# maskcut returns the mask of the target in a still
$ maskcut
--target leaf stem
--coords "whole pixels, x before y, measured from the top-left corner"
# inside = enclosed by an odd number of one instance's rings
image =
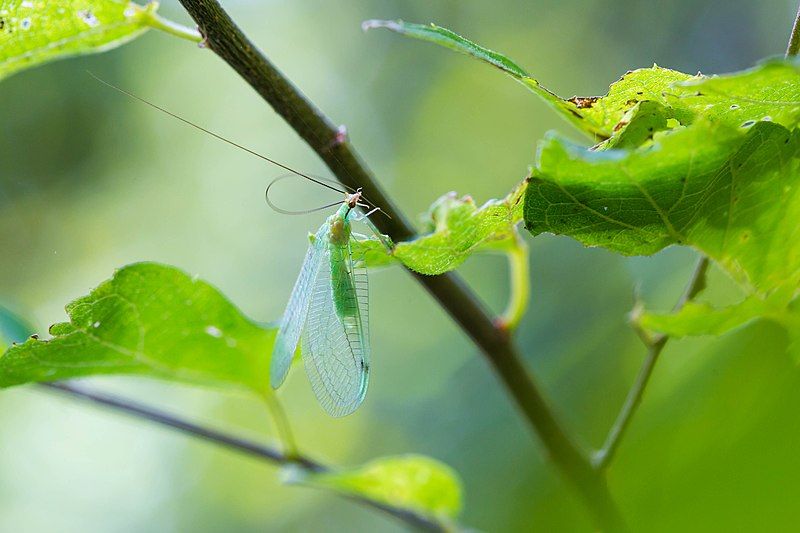
[[[265,393],[263,396],[278,435],[284,448],[284,454],[288,457],[299,457],[299,452],[295,438],[287,417],[283,408],[276,396],[273,394]]]
[[[179,0],[197,24],[206,45],[246,80],[320,157],[340,182],[355,189],[360,187],[371,203],[380,207],[389,217],[376,217],[375,224],[381,232],[392,238],[395,242],[410,239],[416,232],[383,191],[342,132],[279,71],[242,32],[216,0]],[[618,530],[621,522],[605,483],[604,476],[593,469],[589,457],[569,437],[522,362],[520,355],[507,332],[497,327],[483,305],[454,272],[438,276],[413,275],[419,281],[479,347],[530,424],[542,440],[549,456],[576,488],[585,505],[601,529]]]
[[[615,454],[621,441],[629,426],[631,421],[641,402],[646,387],[652,375],[655,365],[669,338],[662,334],[652,337],[638,327],[636,314],[639,308],[635,308],[632,318],[632,322],[647,349],[647,355],[643,364],[610,431],[602,448],[594,454],[593,463],[596,469],[604,469],[609,465]],[[707,257],[702,256],[698,261],[684,292],[674,307],[673,312],[679,311],[685,304],[693,299],[705,286],[707,269],[709,264]]]
[[[513,331],[518,326],[526,311],[530,295],[529,262],[528,246],[515,229],[514,234],[514,243],[506,253],[509,267],[510,295],[507,307],[503,313],[497,320],[497,326],[506,331]]]
[[[153,11],[149,11],[147,15],[147,22],[150,27],[163,31],[174,36],[194,42],[199,44],[203,42],[203,38],[199,31],[192,29],[171,21],[160,16]]]
[[[199,425],[153,408],[119,396],[95,391],[67,382],[39,383],[40,387],[66,394],[70,396],[128,414],[229,449],[235,450],[278,465],[292,465],[313,472],[327,472],[331,468],[305,456],[299,455],[290,456],[274,448]],[[348,495],[348,499],[388,514],[419,530],[440,532],[445,530],[440,524],[412,510],[388,505],[358,496]]]

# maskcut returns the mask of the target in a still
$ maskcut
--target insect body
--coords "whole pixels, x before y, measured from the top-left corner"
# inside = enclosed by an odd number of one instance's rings
[[[315,394],[326,411],[333,416],[344,416],[353,412],[363,401],[368,386],[370,349],[368,323],[368,283],[366,270],[357,258],[353,257],[351,246],[351,221],[361,218],[355,209],[360,198],[360,191],[348,197],[335,214],[329,217],[317,232],[310,246],[282,319],[272,355],[270,375],[272,388],[278,388],[286,377],[299,341],[303,339],[302,355],[305,368]]]

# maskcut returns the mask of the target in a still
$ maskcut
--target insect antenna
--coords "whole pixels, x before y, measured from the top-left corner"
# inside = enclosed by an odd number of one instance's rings
[[[135,94],[113,84],[99,77],[90,71],[86,71],[90,76],[100,83],[150,107],[182,122],[219,140],[237,148],[307,180],[334,191],[342,193],[349,192],[356,192],[353,188],[340,182],[301,172],[222,136]],[[286,177],[282,176],[270,183],[265,193],[268,205],[278,212],[286,214],[300,214],[309,213],[328,208],[338,203],[306,211],[287,211],[276,206],[268,197],[269,188],[277,181]],[[374,208],[378,207],[365,196],[361,197]],[[383,210],[378,208],[381,213],[391,219],[390,215]]]
[[[319,207],[307,210],[300,210],[296,211],[283,209],[275,204],[270,197],[270,190],[277,182],[287,178],[294,177],[293,175],[283,175],[272,180],[268,185],[265,191],[265,199],[267,204],[275,211],[282,214],[291,215],[301,215],[320,211],[341,204],[341,200],[336,202]],[[345,191],[337,191],[343,193]]]
[[[100,83],[142,103],[180,121],[217,139],[257,157],[289,172],[326,188],[340,192],[345,192],[331,185],[324,180],[313,177],[299,171],[237,143],[230,140],[193,122],[149,101],[100,78],[88,70],[87,73]]]

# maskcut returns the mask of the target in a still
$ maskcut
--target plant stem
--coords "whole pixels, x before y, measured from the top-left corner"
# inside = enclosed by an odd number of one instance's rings
[[[150,12],[147,20],[150,27],[160,30],[183,39],[198,43],[202,43],[203,39],[202,35],[196,30],[186,27],[171,21],[160,16],[154,12]]]
[[[289,456],[274,448],[198,425],[161,411],[115,395],[90,390],[68,382],[39,383],[44,388],[64,393],[73,397],[122,412],[227,448],[235,450],[278,465],[293,465],[315,473],[331,471],[329,467],[302,455]],[[392,506],[353,495],[345,495],[346,498],[386,513],[417,529],[425,531],[444,531],[441,525],[411,510]]]
[[[625,433],[640,403],[657,361],[670,337],[662,334],[655,337],[650,337],[640,330],[640,336],[647,347],[647,355],[643,364],[610,431],[602,448],[595,453],[593,460],[595,468],[604,469],[610,464]],[[677,312],[689,301],[705,288],[706,273],[708,266],[708,258],[704,256],[699,259],[685,290],[673,309],[673,312]],[[633,324],[636,328],[635,316]]]
[[[283,446],[284,455],[291,457],[295,457],[299,456],[299,452],[294,435],[284,410],[277,398],[274,394],[265,393],[263,397],[275,427],[276,432],[280,439]]]
[[[787,49],[785,54],[786,58],[797,56],[800,51],[800,6],[798,6],[797,14],[791,31]]]
[[[245,79],[320,157],[341,183],[354,188],[360,187],[373,204],[380,206],[390,217],[376,217],[375,224],[381,232],[388,235],[395,241],[407,240],[415,234],[414,229],[386,195],[338,128],[287,79],[256,47],[243,33],[215,0],[179,0],[197,24],[207,46]],[[521,362],[520,356],[507,333],[496,326],[485,308],[454,272],[438,276],[413,275],[420,282],[480,348],[531,425],[539,435],[549,455],[575,486],[598,525],[603,529],[618,529],[621,521],[614,507],[603,476],[595,472],[588,457],[567,435],[535,383]]]
[[[514,234],[514,244],[506,253],[509,266],[510,292],[510,298],[506,309],[497,321],[497,327],[507,331],[513,331],[519,324],[523,317],[527,307],[530,295],[529,264],[528,246],[515,229]]]

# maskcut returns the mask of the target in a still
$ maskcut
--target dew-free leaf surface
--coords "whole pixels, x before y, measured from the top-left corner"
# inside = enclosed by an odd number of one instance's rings
[[[32,338],[7,350],[0,358],[0,387],[40,381],[47,381],[107,374],[133,374],[186,382],[246,388],[264,396],[270,390],[268,377],[269,359],[276,331],[260,327],[248,319],[213,287],[172,267],[149,263],[138,263],[119,269],[112,278],[66,307],[70,321],[53,325],[50,329],[52,339],[46,340]]]
[[[689,302],[680,311],[670,314],[644,313],[639,319],[640,326],[647,330],[675,337],[698,336],[709,335],[720,336],[759,320],[768,320],[784,328],[790,341],[789,354],[800,364],[800,299],[796,299],[787,305],[779,293],[775,293],[766,299],[756,295],[750,295],[737,304],[718,308],[706,303]]]
[[[448,466],[434,459],[419,455],[400,456],[379,458],[359,467],[332,472],[316,473],[305,471],[297,472],[296,482],[332,489],[341,493],[359,496],[381,503],[412,510],[448,525],[457,518],[462,506],[462,487],[457,473]]]
[[[425,217],[425,226],[421,235],[414,240],[397,243],[391,253],[376,239],[354,241],[353,247],[363,254],[369,267],[382,266],[397,261],[414,271],[428,275],[436,275],[455,269],[473,253],[491,250],[502,251],[516,245],[516,226],[522,218],[522,201],[526,185],[523,181],[507,197],[500,200],[490,200],[479,208],[471,197],[459,197],[454,193],[448,193],[434,202]]]

